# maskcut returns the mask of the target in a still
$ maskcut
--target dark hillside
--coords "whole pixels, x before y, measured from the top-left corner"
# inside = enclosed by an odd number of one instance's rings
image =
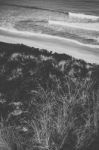
[[[77,60],[65,54],[60,54],[49,52],[46,50],[40,50],[36,48],[31,48],[27,46],[23,45],[13,44],[9,44],[0,42],[0,135],[2,139],[8,146],[12,150],[53,150],[86,150],[92,144],[96,146],[97,141],[95,141],[99,135],[99,66],[95,64],[89,64],[81,60]]]

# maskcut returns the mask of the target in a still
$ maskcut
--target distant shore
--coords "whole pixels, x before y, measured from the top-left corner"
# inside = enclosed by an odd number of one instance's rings
[[[90,46],[91,45],[86,45],[82,43],[72,40],[59,37],[48,35],[43,34],[39,33],[35,33],[23,32],[11,30],[0,29],[0,41],[3,42],[9,43],[22,44],[41,49],[45,49],[51,51],[59,53],[64,53],[72,56],[78,59],[81,59],[86,61],[87,62],[91,63],[95,63],[99,64],[99,47],[98,47],[94,45]]]

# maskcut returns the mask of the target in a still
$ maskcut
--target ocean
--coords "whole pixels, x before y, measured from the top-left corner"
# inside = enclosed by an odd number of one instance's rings
[[[73,39],[83,43],[88,44],[99,45],[99,0],[0,0],[0,28],[5,28],[9,30],[13,30],[33,32],[37,32],[43,34],[47,34],[64,37],[65,38]]]
[[[2,4],[13,4],[15,5],[33,7],[31,6],[35,7],[34,6],[43,8],[56,10],[67,11],[73,11],[77,12],[86,13],[90,14],[99,15],[99,0],[0,0],[0,7],[2,7]]]

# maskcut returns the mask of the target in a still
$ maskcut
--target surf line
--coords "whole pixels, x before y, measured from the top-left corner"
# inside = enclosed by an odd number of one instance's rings
[[[69,17],[73,18],[86,19],[90,19],[94,21],[98,20],[99,18],[99,16],[89,15],[81,13],[75,13],[69,12],[68,15],[69,13]]]
[[[93,31],[99,31],[99,23],[71,23],[63,21],[59,21],[55,20],[56,21],[52,20],[49,20],[49,24],[52,25],[57,25],[69,27],[73,28],[86,30]]]
[[[15,29],[8,29],[1,27],[0,26],[0,30],[6,32],[14,34],[21,36],[22,35],[23,36],[30,37],[28,36],[32,37],[32,36],[45,38],[50,39],[48,38],[54,39],[58,39],[59,40],[71,42],[81,46],[83,46],[91,48],[99,48],[99,45],[86,44],[79,42],[79,41],[67,38],[56,36],[51,35],[47,34],[38,33],[34,32],[24,31],[19,31]]]

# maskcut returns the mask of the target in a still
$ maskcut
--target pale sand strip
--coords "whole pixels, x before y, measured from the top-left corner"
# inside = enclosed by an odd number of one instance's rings
[[[72,56],[76,58],[84,60],[91,63],[95,63],[99,64],[99,48],[84,46],[86,45],[81,45],[71,40],[58,37],[54,36],[40,34],[24,32],[17,32],[12,30],[12,31],[13,32],[9,31],[0,30],[0,41],[10,43],[18,43],[23,44],[34,47],[42,49],[47,49],[47,50],[59,53],[64,53]]]

